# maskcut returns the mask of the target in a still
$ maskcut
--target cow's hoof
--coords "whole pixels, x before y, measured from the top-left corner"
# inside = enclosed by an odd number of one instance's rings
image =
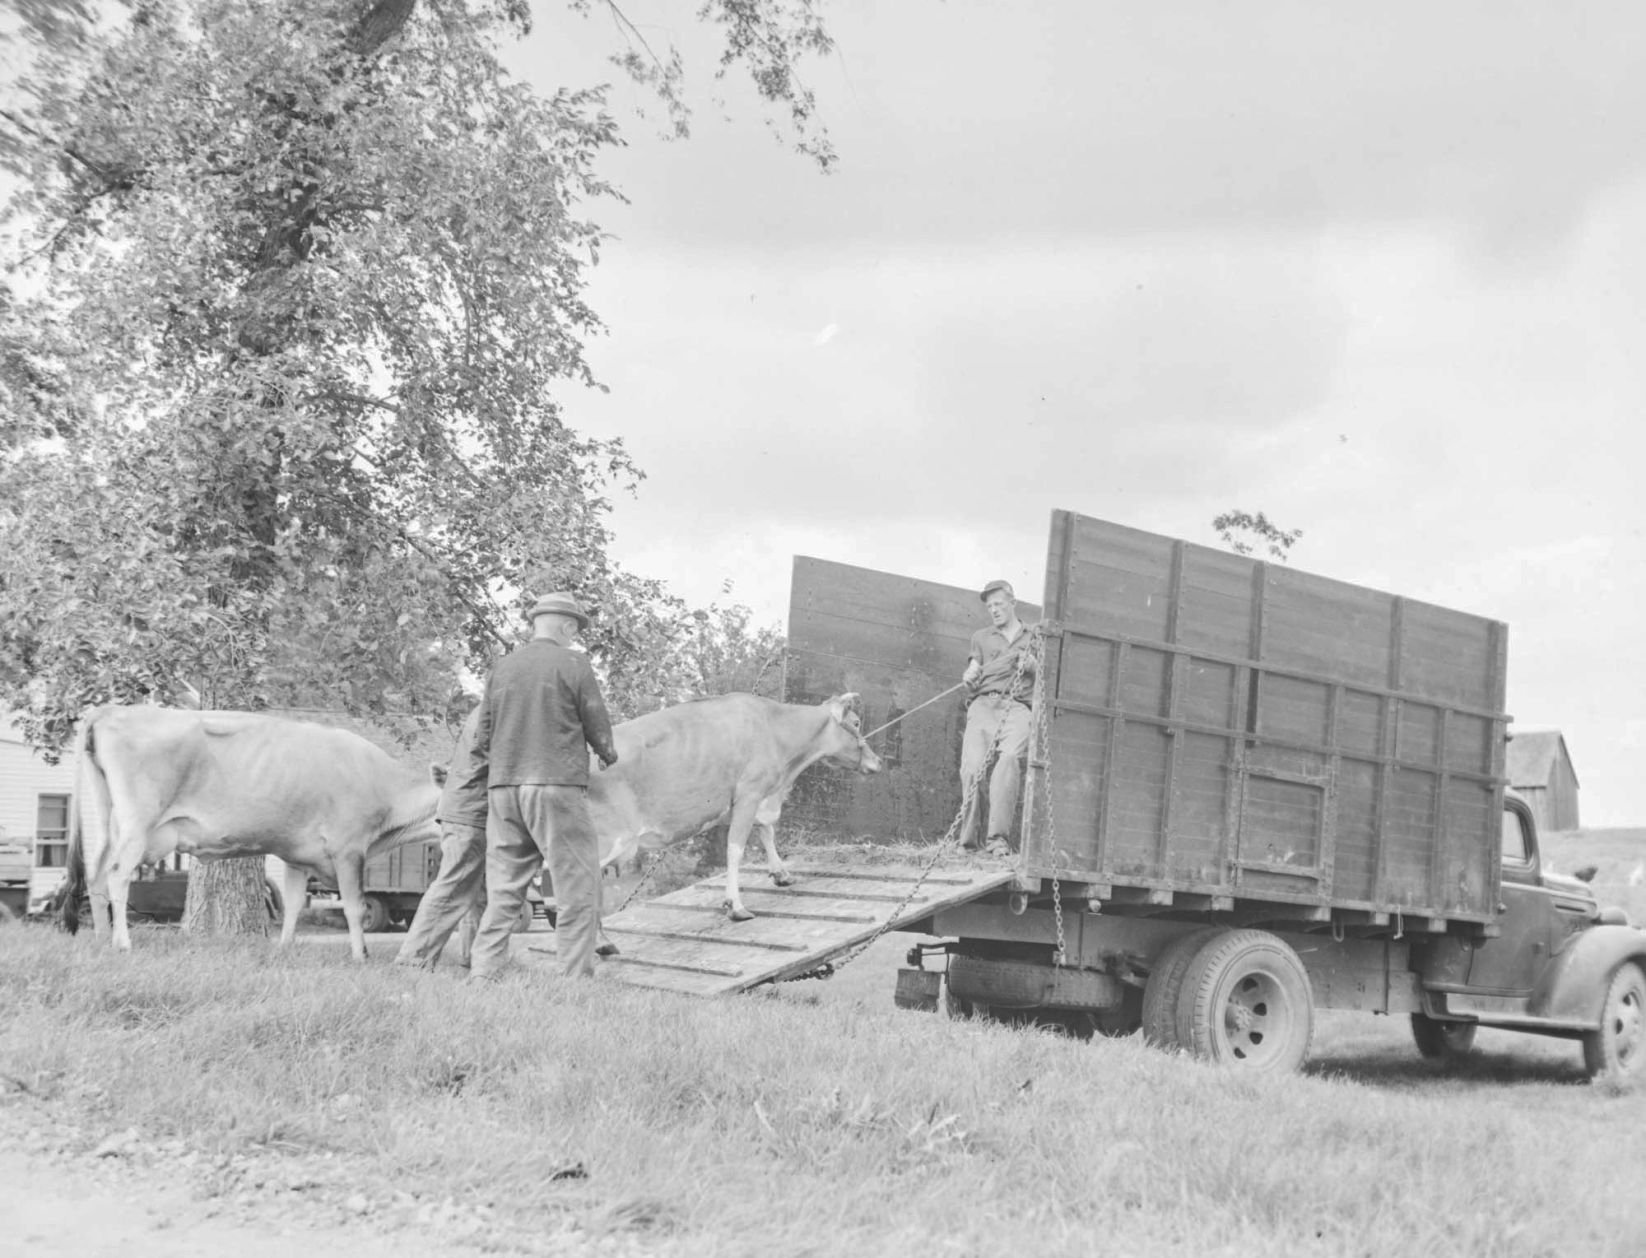
[[[786,870],[771,873],[772,882],[777,886],[784,887],[792,885],[795,881],[794,876]]]
[[[598,945],[595,951],[597,956],[604,957],[608,957],[620,955],[620,950],[617,945],[608,941]]]
[[[736,922],[752,920],[756,915],[740,905],[735,905],[731,900],[723,901],[723,908],[730,920]]]

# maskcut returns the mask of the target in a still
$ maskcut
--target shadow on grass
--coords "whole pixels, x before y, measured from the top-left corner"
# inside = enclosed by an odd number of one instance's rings
[[[1476,1087],[1499,1089],[1515,1085],[1560,1086],[1587,1085],[1588,1079],[1580,1064],[1539,1057],[1477,1053],[1455,1061],[1436,1062],[1413,1055],[1402,1057],[1379,1053],[1364,1055],[1323,1055],[1310,1059],[1303,1072],[1322,1079],[1410,1091],[1442,1090],[1447,1092]]]

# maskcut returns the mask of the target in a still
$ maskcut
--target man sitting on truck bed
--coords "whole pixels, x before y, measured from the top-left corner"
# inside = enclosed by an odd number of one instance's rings
[[[962,677],[971,689],[961,759],[961,781],[964,803],[960,833],[962,846],[974,850],[982,846],[990,855],[1008,856],[1020,789],[1020,761],[1029,740],[1034,668],[1033,631],[1017,619],[1014,590],[1008,581],[991,580],[980,593],[992,625],[972,634],[970,658]],[[978,837],[980,810],[978,800],[985,772],[989,773],[986,842]]]

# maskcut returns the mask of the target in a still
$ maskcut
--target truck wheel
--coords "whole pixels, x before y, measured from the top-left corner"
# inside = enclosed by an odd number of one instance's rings
[[[1155,1046],[1168,1049],[1189,1046],[1180,1043],[1177,1030],[1177,1014],[1184,976],[1191,961],[1205,943],[1219,932],[1213,927],[1188,932],[1173,941],[1158,957],[1145,985],[1141,1023],[1146,1040]]]
[[[1582,1041],[1585,1066],[1591,1078],[1626,1079],[1641,1072],[1646,1063],[1646,973],[1638,962],[1624,962],[1613,975],[1606,994],[1599,1030],[1584,1035]]]
[[[1306,1058],[1312,1034],[1312,998],[1308,975],[1294,951],[1275,935],[1258,930],[1233,930],[1217,934],[1196,953],[1183,977],[1179,1003],[1178,1039],[1200,1059],[1280,1074],[1298,1069]]]
[[[363,901],[362,929],[366,933],[380,933],[388,928],[390,921],[390,913],[387,903],[378,895],[365,895]]]
[[[1421,1013],[1412,1013],[1410,1017],[1413,1036],[1421,1056],[1430,1060],[1451,1061],[1467,1056],[1472,1049],[1477,1029],[1474,1023],[1436,1020]]]
[[[972,1002],[955,994],[945,974],[942,989],[941,1009],[947,1018],[954,1019],[964,1019],[972,1016],[974,1010]]]

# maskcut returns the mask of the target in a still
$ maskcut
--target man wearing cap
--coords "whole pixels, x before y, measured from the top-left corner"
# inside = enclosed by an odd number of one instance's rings
[[[590,620],[571,594],[555,593],[540,598],[529,611],[534,636],[503,659],[489,677],[478,713],[475,750],[488,764],[486,907],[471,951],[471,973],[474,978],[496,978],[509,964],[509,943],[531,879],[547,858],[558,902],[556,937],[562,968],[570,976],[592,975],[599,924],[600,871],[597,840],[587,811],[588,751],[591,747],[605,769],[618,760],[610,718],[588,659],[570,644]]]
[[[980,591],[991,625],[972,634],[970,657],[962,678],[970,689],[961,761],[961,780],[964,802],[961,830],[962,846],[971,849],[983,848],[993,855],[1004,856],[1011,854],[1010,842],[1020,791],[1020,758],[1028,746],[1034,673],[1032,631],[1018,620],[1013,588],[1006,580],[993,580]],[[978,837],[980,810],[978,800],[991,755],[995,757],[988,779],[988,808],[986,842]]]

